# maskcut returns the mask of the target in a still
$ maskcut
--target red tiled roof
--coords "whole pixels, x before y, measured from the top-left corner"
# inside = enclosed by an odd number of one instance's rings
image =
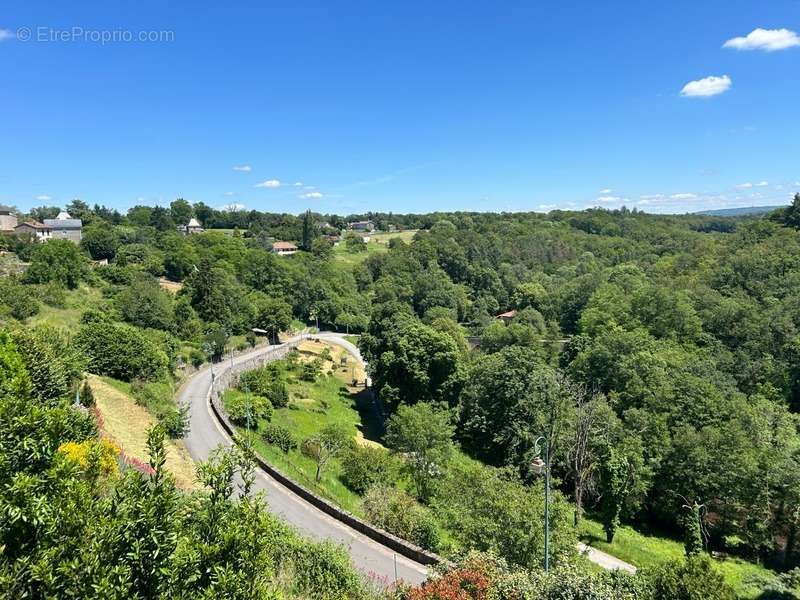
[[[495,317],[498,318],[513,318],[516,316],[517,312],[516,310],[512,310],[500,314]]]
[[[297,246],[290,242],[280,241],[276,241],[273,245],[273,249],[282,250],[297,250]]]
[[[28,226],[35,229],[50,230],[48,229],[52,229],[42,223],[35,221],[30,220],[22,223],[16,226],[16,228],[24,226]]]

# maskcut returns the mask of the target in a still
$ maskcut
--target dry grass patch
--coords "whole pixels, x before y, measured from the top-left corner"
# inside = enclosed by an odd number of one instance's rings
[[[89,375],[88,379],[93,392],[97,408],[102,416],[103,422],[102,431],[120,445],[126,455],[134,457],[146,463],[148,458],[146,443],[148,429],[158,422],[144,407],[138,405],[132,397],[114,388],[95,375]],[[178,486],[184,489],[196,488],[195,473],[195,465],[182,442],[169,439],[166,444],[167,455],[166,466],[174,476]]]
[[[175,294],[183,288],[183,284],[179,282],[174,282],[162,277],[163,278],[159,278],[159,285],[164,289]]]

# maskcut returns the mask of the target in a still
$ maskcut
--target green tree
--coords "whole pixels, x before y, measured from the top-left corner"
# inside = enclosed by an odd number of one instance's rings
[[[311,251],[313,243],[318,234],[318,231],[313,219],[313,216],[310,210],[306,210],[302,218],[302,229],[301,248],[306,251]]]
[[[88,361],[88,370],[93,373],[109,376],[126,381],[137,379],[157,379],[165,375],[169,364],[169,359],[162,349],[141,332],[133,327],[124,324],[95,322],[82,326],[75,338],[75,344],[84,354]]]
[[[120,244],[119,239],[114,229],[110,224],[100,221],[96,221],[82,229],[82,234],[80,244],[81,248],[90,254],[92,259],[97,261],[105,259],[109,260],[113,259]]]
[[[682,561],[665,563],[645,574],[653,586],[653,598],[666,598],[678,600],[734,600],[737,596],[725,581],[723,576],[713,565],[708,557],[703,555],[698,555]]]
[[[182,225],[187,224],[192,217],[194,213],[193,209],[190,203],[182,198],[178,198],[170,204],[170,215],[174,223]]]
[[[450,459],[453,449],[452,441],[454,430],[449,412],[428,403],[419,403],[413,406],[401,405],[395,414],[389,419],[385,438],[388,446],[394,451],[403,455],[406,467],[413,481],[417,495],[422,501],[428,501],[434,492],[435,483],[439,478]]]
[[[41,244],[34,249],[31,258],[31,263],[25,273],[24,280],[30,283],[48,283],[53,282],[74,290],[81,280],[85,278],[87,273],[86,260],[74,243],[68,240],[56,239]]]
[[[155,279],[150,276],[142,275],[137,278],[116,297],[116,305],[124,320],[139,327],[160,329],[166,331],[173,330],[175,326],[174,317],[173,295],[163,289]]]
[[[301,451],[303,455],[313,460],[316,464],[315,482],[320,482],[322,471],[331,459],[339,455],[347,449],[352,443],[352,439],[348,431],[342,424],[328,424],[318,433],[304,440],[301,446]]]
[[[261,302],[258,308],[258,315],[256,319],[256,325],[267,332],[268,337],[271,343],[277,343],[279,333],[288,329],[291,324],[292,320],[291,306],[284,300],[280,298],[267,298]]]
[[[602,459],[600,471],[600,516],[606,536],[607,543],[611,544],[620,522],[620,518],[628,490],[629,483],[628,474],[628,460],[612,447],[609,447]]]

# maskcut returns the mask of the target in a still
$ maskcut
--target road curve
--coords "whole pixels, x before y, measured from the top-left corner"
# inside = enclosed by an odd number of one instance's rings
[[[389,582],[400,580],[415,584],[420,583],[427,578],[427,568],[395,552],[349,527],[318,509],[277,482],[259,468],[254,486],[256,491],[264,491],[270,510],[281,517],[305,535],[318,539],[327,539],[348,547],[354,566],[368,576],[376,576]],[[189,406],[190,430],[184,441],[193,460],[198,461],[207,460],[212,450],[221,445],[230,446],[232,441],[215,418],[207,401],[207,394],[211,381],[210,367],[199,371],[189,379],[178,393],[177,400],[181,405]],[[319,337],[343,347],[353,354],[363,363],[360,354],[355,346],[334,333],[323,333],[312,337]],[[273,347],[266,346],[232,359],[235,364],[254,358]]]

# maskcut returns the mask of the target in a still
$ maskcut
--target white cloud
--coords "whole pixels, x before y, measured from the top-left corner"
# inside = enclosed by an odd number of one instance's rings
[[[769,185],[769,182],[767,181],[762,181],[758,183],[755,185],[758,187],[765,187]]]
[[[602,203],[615,203],[623,201],[627,199],[617,196],[607,195],[596,197],[596,201]]]
[[[237,165],[239,166],[234,166],[233,169],[234,171],[245,172],[251,172],[253,168],[249,165]]]
[[[16,35],[11,30],[7,29],[0,29],[0,42],[8,40],[15,39]]]
[[[36,200],[41,201],[49,201],[53,198],[51,196],[44,194],[43,194],[35,197]]]
[[[278,188],[281,186],[281,182],[276,179],[270,179],[255,185],[255,187],[260,188]]]
[[[541,210],[548,212],[558,207],[557,206],[556,204],[539,204],[538,207]]]
[[[753,187],[753,184],[749,182],[739,184],[735,186],[735,188],[740,190],[749,189]]]
[[[670,195],[670,199],[677,200],[686,200],[693,199],[697,198],[697,195],[693,193],[678,193]]]
[[[321,199],[324,195],[320,192],[310,192],[300,196],[301,198],[306,199]]]
[[[223,195],[228,196],[234,196],[235,194],[235,192],[229,191],[225,192],[224,191]]]
[[[293,184],[294,187],[303,187],[303,182],[300,182],[298,181]]]
[[[599,194],[604,195],[608,195],[612,193],[612,189],[608,188],[607,188],[599,191]]]
[[[701,79],[688,82],[682,89],[680,95],[686,97],[711,97],[722,93],[728,90],[732,86],[732,81],[728,75],[724,75],[720,77],[716,76],[711,76]]]
[[[728,40],[723,44],[723,48],[731,48],[739,50],[757,50],[774,51],[786,49],[791,47],[800,46],[800,36],[793,31],[784,28],[769,30],[761,28],[757,28],[744,37],[736,37]]]

